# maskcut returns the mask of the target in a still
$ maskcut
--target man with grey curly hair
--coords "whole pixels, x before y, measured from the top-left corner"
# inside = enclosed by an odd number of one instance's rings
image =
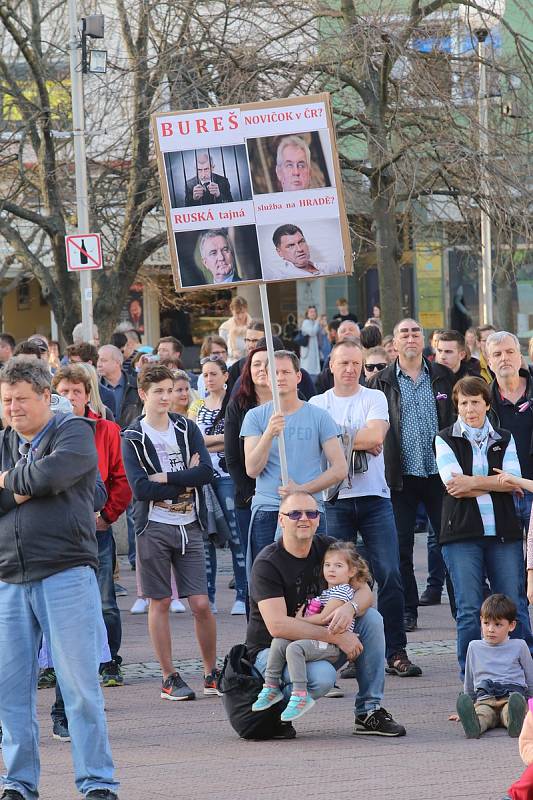
[[[3,728],[2,754],[6,769],[3,798],[11,800],[35,800],[38,796],[39,766],[36,700],[39,644],[43,633],[50,646],[68,717],[77,789],[88,799],[117,800],[116,784],[98,675],[102,647],[101,630],[96,610],[101,608],[97,580],[98,552],[95,529],[95,493],[98,465],[92,424],[88,419],[50,410],[50,373],[45,362],[30,356],[12,357],[0,373],[0,397],[6,429],[0,432],[0,718]]]
[[[533,480],[533,379],[522,358],[519,341],[515,334],[507,331],[491,332],[486,339],[485,345],[488,365],[495,377],[491,385],[491,409],[490,420],[493,425],[510,431],[515,439],[522,477]],[[533,493],[525,490],[522,497],[514,496],[516,512],[524,531],[528,530],[533,500]]]

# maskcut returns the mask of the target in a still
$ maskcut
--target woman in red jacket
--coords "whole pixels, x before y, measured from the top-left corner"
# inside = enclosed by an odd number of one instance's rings
[[[104,419],[91,409],[89,403],[91,384],[90,379],[85,370],[87,365],[69,365],[58,370],[53,378],[53,390],[61,396],[66,396],[71,402],[74,414],[94,420],[95,426],[95,443],[98,455],[98,462],[100,473],[108,494],[107,501],[96,520],[99,560],[97,576],[102,600],[102,612],[106,626],[111,654],[111,661],[101,666],[102,682],[104,686],[117,686],[124,683],[120,668],[121,660],[119,653],[122,632],[120,614],[117,604],[113,580],[113,566],[115,558],[115,545],[111,526],[126,509],[132,496],[123,465],[121,451],[120,429],[117,423]]]

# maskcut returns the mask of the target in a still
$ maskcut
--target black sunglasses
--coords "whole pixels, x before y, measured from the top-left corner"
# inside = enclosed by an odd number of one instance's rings
[[[365,369],[368,371],[373,371],[375,370],[380,371],[384,369],[387,365],[386,363],[378,363],[374,364],[365,364]]]
[[[212,354],[205,357],[200,360],[200,365],[202,366],[208,363],[217,362],[223,367],[223,371],[226,371],[226,367],[225,360],[221,355],[217,354]]]
[[[280,512],[285,516],[286,516],[293,521],[298,521],[302,518],[304,514],[308,519],[313,520],[317,519],[320,514],[320,510],[294,510],[290,512]]]
[[[28,461],[31,450],[32,445],[30,441],[27,441],[19,444],[18,451],[21,457],[18,463],[25,463]]]

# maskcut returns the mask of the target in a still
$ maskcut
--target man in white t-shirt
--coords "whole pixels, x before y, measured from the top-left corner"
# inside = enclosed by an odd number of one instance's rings
[[[206,570],[203,537],[207,515],[201,486],[212,481],[213,473],[211,459],[198,426],[180,415],[170,413],[174,382],[172,371],[161,365],[149,365],[141,371],[138,380],[139,394],[144,406],[145,415],[137,418],[124,430],[122,447],[124,464],[134,498],[134,515],[137,551],[137,562],[143,594],[150,599],[148,622],[150,635],[162,672],[161,698],[172,700],[192,700],[196,695],[173,667],[169,617],[171,594],[171,568],[174,572],[180,598],[187,598],[194,617],[196,635],[204,664],[204,695],[216,695],[216,624],[208,602]]]
[[[378,608],[384,619],[386,646],[387,672],[403,677],[418,676],[422,671],[408,659],[405,648],[407,643],[404,622],[404,599],[400,571],[398,540],[389,488],[386,482],[383,454],[383,442],[389,428],[388,404],[385,395],[380,391],[363,387],[359,383],[363,360],[362,348],[356,341],[348,340],[335,346],[330,353],[330,367],[334,380],[334,387],[310,399],[310,403],[326,410],[341,428],[349,470],[348,476],[341,486],[338,495],[325,503],[328,535],[347,541],[355,541],[358,531],[362,537],[372,574],[378,585]]]

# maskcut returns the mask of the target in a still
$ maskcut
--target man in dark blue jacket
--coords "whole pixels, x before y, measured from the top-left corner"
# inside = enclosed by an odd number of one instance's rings
[[[123,368],[123,356],[120,350],[112,345],[103,345],[98,352],[97,371],[100,377],[100,385],[113,392],[115,409],[114,413],[116,422],[123,428],[131,422],[139,414],[141,406],[137,389],[135,375],[126,372]]]
[[[177,414],[170,414],[174,381],[172,372],[163,365],[149,365],[142,370],[138,379],[139,395],[144,405],[145,415],[137,418],[123,432],[123,458],[127,476],[134,495],[134,516],[137,552],[137,563],[144,595],[150,598],[149,627],[152,643],[162,670],[161,698],[171,700],[193,700],[196,694],[173,668],[169,620],[169,611],[171,599],[171,568],[174,572],[180,598],[187,597],[195,622],[195,630],[204,665],[204,695],[216,695],[216,622],[209,606],[203,537],[206,521],[206,508],[202,487],[212,480],[213,474],[210,457],[199,429],[193,422]]]
[[[39,763],[37,721],[35,717],[38,666],[37,654],[42,632],[46,636],[63,693],[69,724],[77,789],[88,799],[116,800],[117,785],[108,739],[98,672],[103,643],[101,639],[102,626],[94,611],[101,606],[95,571],[98,561],[94,511],[97,459],[92,422],[68,413],[53,415],[50,409],[50,374],[45,362],[23,356],[11,359],[0,374],[0,395],[7,428],[0,432],[0,717],[4,730],[3,757],[6,768],[3,797],[13,800],[35,800],[38,796]]]
[[[381,390],[387,397],[390,425],[384,444],[384,454],[386,479],[390,488],[399,542],[401,570],[405,601],[405,631],[413,631],[417,628],[418,605],[440,604],[445,575],[445,568],[438,542],[444,489],[439,476],[433,450],[433,440],[437,431],[453,423],[456,415],[451,397],[455,380],[453,372],[443,365],[428,362],[423,356],[424,342],[423,328],[415,319],[407,318],[397,323],[394,329],[394,344],[399,357],[370,381],[370,388]],[[413,560],[414,536],[417,508],[420,501],[424,503],[432,528],[433,535],[428,543],[428,587],[419,600]]]

